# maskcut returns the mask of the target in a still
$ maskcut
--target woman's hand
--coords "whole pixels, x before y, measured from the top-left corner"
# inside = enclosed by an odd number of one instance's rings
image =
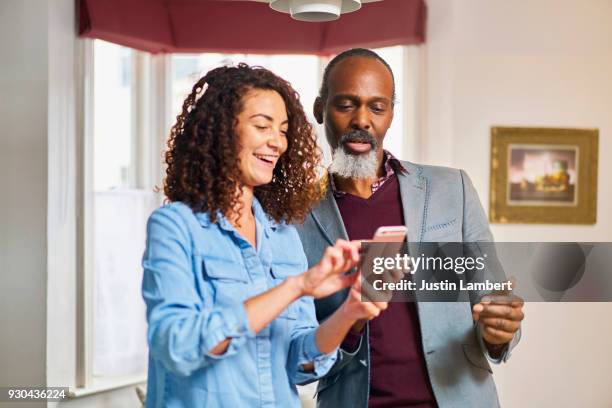
[[[359,255],[360,243],[356,241],[351,242],[344,240],[338,240],[334,246],[331,246],[326,249],[319,263],[297,277],[301,289],[302,295],[312,296],[316,298],[324,297],[334,293],[341,289],[349,286],[356,281],[357,274],[346,275],[345,273],[358,264],[360,257]]]

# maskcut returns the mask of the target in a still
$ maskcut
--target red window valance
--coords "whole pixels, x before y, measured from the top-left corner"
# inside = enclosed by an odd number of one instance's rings
[[[424,0],[388,0],[365,4],[360,11],[342,15],[338,21],[323,23],[310,23],[295,21],[289,15],[272,11],[267,4],[247,1],[197,0],[77,0],[79,13],[79,33],[81,37],[97,38],[153,53],[166,52],[231,52],[275,54],[284,53],[318,54],[323,55],[358,46],[371,48],[384,46],[420,44],[424,41],[426,10]]]

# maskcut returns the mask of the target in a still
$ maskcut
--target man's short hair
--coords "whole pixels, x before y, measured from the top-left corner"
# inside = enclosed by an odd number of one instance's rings
[[[370,49],[360,48],[354,48],[344,51],[337,55],[329,62],[324,71],[322,83],[319,93],[319,97],[324,101],[326,101],[329,93],[329,89],[328,84],[330,72],[337,64],[346,59],[354,57],[359,57],[370,58],[378,60],[387,68],[391,75],[393,82],[393,88],[392,101],[394,104],[396,95],[395,90],[395,81],[393,72],[389,64],[378,54]]]

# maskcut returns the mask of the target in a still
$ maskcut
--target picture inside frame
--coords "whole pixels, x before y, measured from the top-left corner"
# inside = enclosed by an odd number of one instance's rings
[[[509,144],[508,149],[507,205],[576,206],[578,202],[578,177],[580,153],[578,146],[570,145],[544,145],[522,144]]]

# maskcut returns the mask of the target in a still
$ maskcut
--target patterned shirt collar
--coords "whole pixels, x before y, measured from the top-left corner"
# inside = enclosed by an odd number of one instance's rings
[[[371,187],[372,193],[373,194],[388,180],[396,173],[402,173],[407,171],[400,161],[388,151],[384,149],[384,172],[383,176],[373,183]],[[335,184],[333,175],[329,174],[331,186],[333,193],[335,197],[341,197],[347,193],[337,189]]]

